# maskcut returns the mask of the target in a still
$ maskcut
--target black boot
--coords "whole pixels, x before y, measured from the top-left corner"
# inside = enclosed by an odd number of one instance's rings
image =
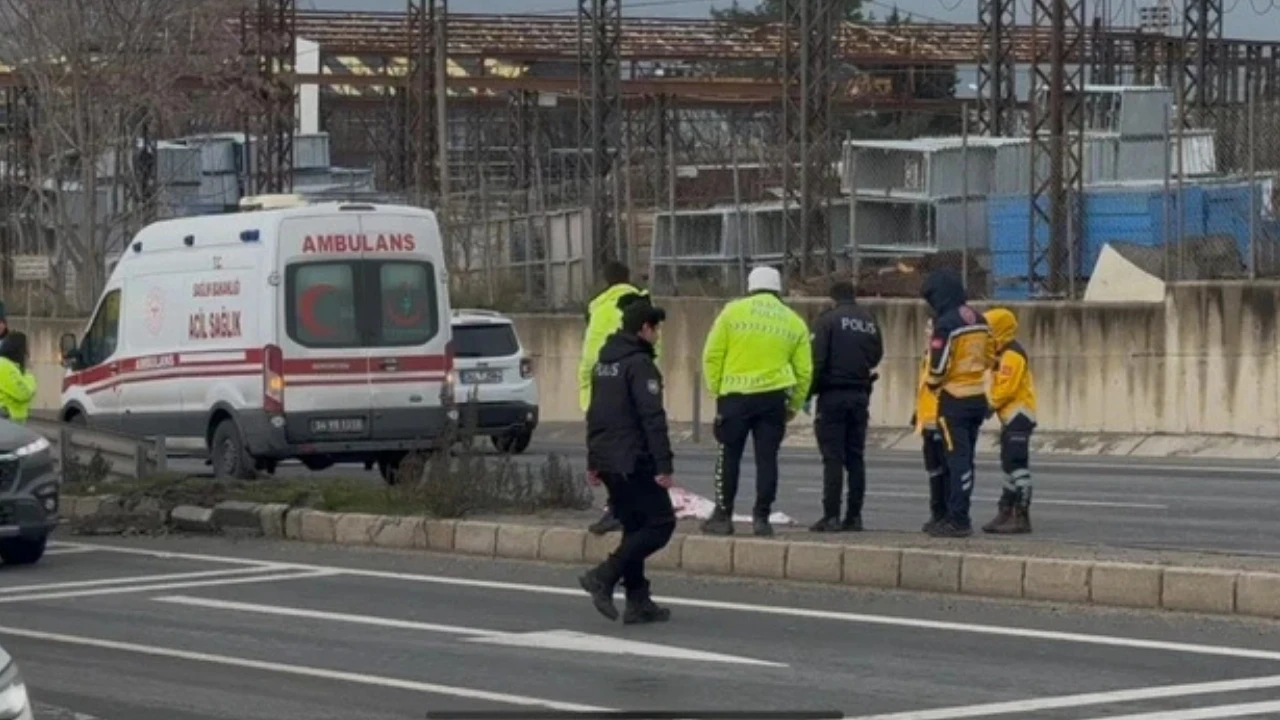
[[[590,596],[594,606],[600,614],[612,621],[617,620],[619,615],[618,611],[614,602],[613,593],[619,579],[618,562],[611,557],[598,566],[579,577],[580,585]]]
[[[965,525],[961,525],[948,518],[943,520],[938,523],[929,531],[929,536],[937,538],[966,538],[972,536],[973,530],[971,526]]]
[[[841,530],[847,532],[862,532],[864,528],[861,513],[855,514],[847,514],[841,525]]]
[[[731,511],[717,507],[711,518],[704,522],[702,526],[702,530],[704,534],[725,536],[734,534],[734,529]]]
[[[658,605],[654,603],[649,593],[647,581],[642,589],[628,590],[626,605],[623,617],[623,624],[644,624],[669,621],[671,614],[669,609]]]
[[[840,521],[835,517],[825,517],[815,523],[810,528],[810,532],[821,533],[827,533],[838,532],[842,529]]]
[[[606,508],[604,515],[595,523],[588,527],[589,532],[594,535],[601,536],[613,532],[621,531],[622,527],[621,522],[614,516],[611,508]]]
[[[768,515],[757,515],[753,521],[753,534],[759,537],[770,537],[774,535],[774,530],[769,520]]]

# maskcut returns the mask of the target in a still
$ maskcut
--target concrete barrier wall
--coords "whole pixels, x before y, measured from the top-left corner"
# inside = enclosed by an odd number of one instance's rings
[[[1184,284],[1172,288],[1162,304],[1017,303],[1008,305],[1019,317],[1021,339],[1031,357],[1040,397],[1043,430],[1130,433],[1188,433],[1280,436],[1280,372],[1275,310],[1280,302],[1280,284],[1214,284]],[[873,423],[882,426],[904,426],[911,414],[926,311],[923,303],[899,300],[864,300],[885,329],[886,356],[873,400]],[[575,375],[584,324],[579,316],[526,315],[516,319],[525,345],[538,359],[545,420],[554,421],[581,420],[576,401]],[[670,298],[660,301],[668,312],[661,363],[667,378],[669,412],[675,421],[693,420],[693,396],[704,338],[721,303],[700,299]],[[818,314],[824,303],[805,301],[794,305],[806,318]],[[714,415],[712,400],[703,394],[701,416],[705,421]]]
[[[1226,434],[1267,437],[1280,436],[1280,345],[1275,314],[1280,303],[1280,283],[1196,284],[1172,286],[1161,304],[1022,303],[1007,305],[1019,316],[1021,340],[1030,354],[1040,396],[1041,429],[1053,431]],[[899,300],[864,300],[880,321],[886,337],[886,355],[873,401],[873,423],[880,426],[904,426],[911,414],[926,311],[923,303]],[[694,392],[701,394],[701,419],[714,417],[714,404],[701,388],[699,373],[702,345],[721,303],[704,299],[668,298],[660,301],[668,311],[661,362],[667,381],[667,403],[673,421],[688,422],[694,418]],[[516,319],[523,343],[536,360],[545,422],[578,421],[576,374],[584,325],[580,315],[518,315]],[[39,384],[38,407],[51,408],[58,405],[61,371],[57,358],[58,337],[64,332],[81,332],[84,321],[12,318],[13,327],[29,332]],[[794,305],[807,317],[814,317],[825,304],[807,301]]]

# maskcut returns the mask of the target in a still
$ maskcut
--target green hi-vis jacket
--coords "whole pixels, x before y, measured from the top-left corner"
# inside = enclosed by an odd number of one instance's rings
[[[623,311],[618,307],[619,300],[628,295],[635,294],[647,296],[649,292],[627,283],[621,283],[609,287],[590,301],[587,313],[587,325],[584,336],[580,363],[578,369],[579,403],[582,413],[587,411],[590,401],[592,370],[598,358],[599,353],[608,337],[621,329]],[[655,347],[655,353],[660,352],[661,347]]]
[[[24,423],[29,415],[31,405],[34,399],[37,387],[36,378],[29,370],[25,371],[12,361],[6,358],[0,358],[0,407],[4,408],[12,422]]]
[[[813,374],[810,331],[805,321],[772,293],[757,293],[728,303],[714,322],[703,351],[703,370],[706,387],[715,398],[731,394],[757,394],[779,390],[789,390],[791,411],[800,411],[807,397]]]

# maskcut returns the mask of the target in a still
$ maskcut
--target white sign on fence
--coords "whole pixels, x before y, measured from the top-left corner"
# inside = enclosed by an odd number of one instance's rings
[[[44,255],[17,255],[12,258],[14,281],[42,281],[50,279],[51,271],[49,257]]]

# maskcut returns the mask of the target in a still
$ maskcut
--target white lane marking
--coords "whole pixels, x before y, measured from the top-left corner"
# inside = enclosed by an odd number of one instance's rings
[[[846,716],[845,720],[947,720],[1015,714],[1024,714],[1071,708],[1235,692],[1255,691],[1280,687],[1280,675],[1233,680],[1206,682],[1088,693],[926,710],[859,716]],[[1165,719],[1171,717],[1162,712],[1151,717]]]
[[[672,646],[562,630],[539,632],[509,632],[371,616],[227,601],[178,595],[152,598],[156,601],[178,605],[374,626],[469,636],[467,641],[524,648],[652,657],[656,658],[776,667],[788,667],[783,664],[730,655],[693,650]]]
[[[45,556],[51,556],[77,554],[82,554],[92,552],[96,552],[96,549],[88,548],[60,547],[51,544],[45,551]]]
[[[1164,711],[1098,718],[1093,720],[1214,720],[1225,718],[1245,717],[1280,712],[1280,701],[1228,705],[1173,711]]]
[[[941,621],[785,607],[664,596],[662,600],[672,605],[727,611],[865,624],[1043,640],[1048,641],[1262,660],[1280,662],[1280,652],[1233,647],[1149,640],[1135,638]],[[449,586],[500,590],[581,598],[583,591],[570,588],[442,576],[414,574],[319,565],[286,563],[291,569],[326,572],[339,575],[425,583]],[[105,551],[134,555],[154,555],[155,551],[102,544],[93,546]],[[193,560],[217,561],[218,556],[190,553],[168,553],[164,556]]]
[[[569,712],[610,712],[610,709],[555,701],[534,697],[502,693],[395,678],[259,660],[88,637],[46,632],[0,625],[0,635],[160,657],[246,669],[410,691],[511,705],[544,708]]]
[[[364,615],[339,613],[210,599],[179,595],[152,598],[156,601],[171,604],[290,617],[336,622],[341,622],[391,628],[451,634],[476,637],[500,634],[500,631],[495,631],[459,626],[403,620]]]
[[[1135,509],[1168,510],[1170,506],[1162,504],[1098,501],[1072,500],[1045,498],[1037,496],[1035,500],[1036,504],[1043,504],[1065,506],[1100,507]],[[922,493],[895,491],[867,491],[866,496],[893,498],[928,499],[929,495]],[[977,502],[993,502],[998,500],[998,496],[981,496],[975,495],[973,500]]]
[[[290,568],[299,571],[291,574],[239,577],[197,581],[89,589],[82,589],[59,592],[39,593],[0,597],[0,604],[44,600],[56,600],[105,595],[137,593],[201,587],[218,587],[241,584],[274,582],[325,577],[340,574],[334,571],[318,569],[303,571],[299,568]]]
[[[688,649],[678,647],[564,630],[553,630],[536,632],[502,634],[469,639],[465,642],[544,650],[559,650],[603,654],[624,655],[674,660],[720,663],[784,668],[788,665],[737,656]]]
[[[0,595],[33,592],[117,585],[150,583],[236,575],[244,575],[250,573],[287,569],[278,567],[265,566],[258,568],[239,568],[222,570],[175,573],[122,577],[16,586],[0,588]]]

